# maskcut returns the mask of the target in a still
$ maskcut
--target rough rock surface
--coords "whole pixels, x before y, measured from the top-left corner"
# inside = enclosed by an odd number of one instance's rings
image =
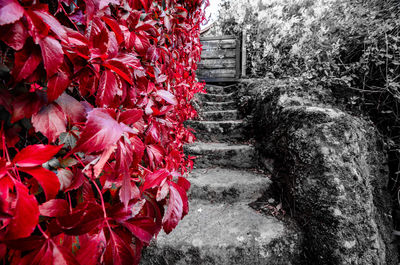
[[[193,171],[188,179],[191,183],[191,187],[189,195],[189,198],[193,198],[207,200],[214,203],[217,202],[224,202],[233,203],[239,201],[246,202],[252,202],[261,197],[263,193],[269,188],[271,181],[269,178],[263,175],[255,173],[249,170],[241,170],[216,167],[218,168],[196,169]]]
[[[257,165],[257,161],[255,147],[251,145],[241,144],[217,143],[203,142],[200,142],[185,146],[185,151],[196,157],[196,167],[201,168],[205,168],[215,166],[220,166],[242,168],[255,168]]]
[[[333,98],[326,89],[312,87],[307,89],[289,85],[280,86],[275,84],[263,85],[257,84],[251,86],[257,95],[255,117],[255,123],[259,150],[263,159],[274,159],[273,179],[283,192],[282,196],[287,200],[287,208],[290,209],[304,231],[305,239],[305,251],[303,264],[330,264],[334,265],[355,264],[359,265],[370,264],[398,264],[395,249],[391,242],[391,224],[390,199],[385,187],[388,180],[385,154],[374,127],[364,119],[353,116],[335,107]]]
[[[190,214],[179,223],[179,227],[168,235],[161,233],[157,239],[157,243],[143,253],[142,265],[162,265],[166,264],[189,265],[219,265],[246,264],[291,265],[297,258],[299,248],[298,244],[299,240],[297,231],[293,230],[282,222],[273,217],[268,217],[256,212],[248,206],[240,203],[232,204],[212,204],[192,200],[190,204]]]

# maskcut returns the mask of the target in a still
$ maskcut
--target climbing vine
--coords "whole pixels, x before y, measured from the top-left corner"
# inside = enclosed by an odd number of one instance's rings
[[[196,92],[203,91],[203,85],[197,82],[195,72],[200,56],[199,27],[204,17],[201,0],[52,0],[45,2],[27,0],[0,0],[0,150],[0,260],[5,264],[139,264],[141,250],[162,228],[168,234],[188,212],[187,192],[191,184],[184,177],[188,169],[192,167],[192,157],[184,157],[183,144],[194,141],[193,133],[185,127],[182,122],[197,115],[190,102]]]

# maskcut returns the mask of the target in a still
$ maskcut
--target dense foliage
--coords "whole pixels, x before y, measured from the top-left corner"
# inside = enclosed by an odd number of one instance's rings
[[[188,168],[192,166],[192,157],[186,158],[183,153],[183,144],[194,140],[193,134],[182,125],[184,121],[197,115],[190,102],[196,92],[203,91],[203,85],[196,82],[195,71],[200,57],[199,26],[203,19],[202,0],[52,0],[45,2],[26,0],[0,0],[0,79],[0,258],[4,264],[138,264],[141,250],[162,228],[168,234],[188,212],[187,191],[190,185],[184,176]]]

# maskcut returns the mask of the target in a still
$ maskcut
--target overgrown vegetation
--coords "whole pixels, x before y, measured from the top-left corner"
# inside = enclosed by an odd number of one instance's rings
[[[187,192],[190,186],[184,175],[193,162],[183,154],[183,144],[194,140],[193,133],[182,125],[184,121],[197,115],[189,100],[204,87],[195,79],[195,71],[200,57],[199,26],[203,19],[202,0],[134,0],[130,1],[120,0],[36,1],[0,0],[0,178],[0,264],[138,264],[142,248],[163,228],[168,234],[188,212]]]

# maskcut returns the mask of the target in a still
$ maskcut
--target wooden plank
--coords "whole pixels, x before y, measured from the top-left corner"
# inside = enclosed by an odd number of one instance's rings
[[[214,59],[231,58],[235,58],[236,57],[236,53],[235,49],[230,49],[228,50],[221,50],[209,51],[203,50],[201,54],[201,58],[204,59]]]
[[[237,39],[237,37],[232,35],[225,35],[221,36],[210,36],[202,37],[201,36],[200,41],[215,40],[233,39]]]
[[[234,39],[230,39],[228,40],[220,40],[204,41],[202,42],[203,48],[203,50],[210,50],[210,48],[227,49],[235,49],[236,47],[236,40]]]
[[[241,76],[242,78],[246,76],[246,71],[247,57],[246,50],[246,42],[247,32],[245,28],[242,32],[242,39],[241,56]]]
[[[236,78],[211,78],[205,77],[207,78],[199,78],[199,81],[203,81],[207,83],[234,83],[238,82],[238,79]]]
[[[211,69],[228,68],[232,68],[236,67],[236,62],[235,58],[224,58],[222,59],[204,59],[199,62],[198,67],[200,69]]]
[[[236,74],[235,74],[238,79],[240,76],[240,51],[241,53],[240,47],[240,43],[238,38],[236,41],[236,63],[237,61],[236,66]]]
[[[203,77],[235,77],[236,73],[236,69],[234,68],[229,68],[227,69],[198,69],[197,74],[198,76]]]

